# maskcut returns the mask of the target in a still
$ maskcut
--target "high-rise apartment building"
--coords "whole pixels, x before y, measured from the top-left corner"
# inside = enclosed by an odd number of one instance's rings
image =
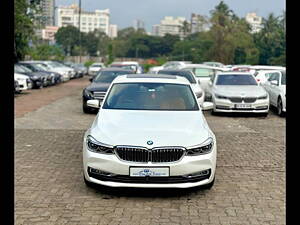
[[[208,19],[204,16],[198,14],[192,13],[191,16],[191,33],[193,33],[207,31],[209,30],[209,24]]]
[[[101,10],[96,10],[92,12],[85,11],[81,9],[80,30],[80,31],[85,32],[91,32],[97,29],[98,30],[102,31],[108,35],[109,35],[110,16],[110,12],[109,9]],[[57,26],[60,27],[71,25],[76,27],[79,28],[79,9],[78,5],[74,4],[75,5],[67,6],[62,6],[58,7],[57,14]]]
[[[55,0],[40,0],[40,2],[39,6],[41,11],[42,19],[42,24],[45,26],[54,26],[55,20]]]
[[[160,23],[159,25],[153,25],[152,28],[152,34],[156,36],[163,36],[168,33],[169,34],[176,35],[180,35],[178,36],[183,37],[183,30],[182,32],[183,25],[186,20],[184,17],[180,17],[174,18],[171,16],[166,16]]]
[[[251,31],[252,33],[256,33],[260,31],[261,30],[263,26],[262,25],[262,17],[259,16],[254,12],[250,13],[247,13],[245,19],[250,25],[251,27]]]
[[[134,27],[136,30],[141,29],[145,29],[145,25],[144,21],[140,20],[141,19],[136,19],[134,22]]]

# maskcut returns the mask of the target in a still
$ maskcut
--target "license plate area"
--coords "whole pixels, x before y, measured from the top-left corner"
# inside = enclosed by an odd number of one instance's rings
[[[252,105],[250,104],[235,104],[235,108],[238,109],[251,109],[252,107]]]
[[[129,170],[129,175],[132,177],[169,177],[170,173],[170,168],[168,167],[130,167]]]

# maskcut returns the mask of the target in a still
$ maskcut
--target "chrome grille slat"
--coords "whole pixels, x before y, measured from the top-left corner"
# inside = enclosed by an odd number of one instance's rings
[[[105,96],[106,92],[94,92],[93,94],[95,99],[103,100]]]
[[[148,149],[141,147],[126,147],[118,146],[114,149],[118,157],[123,160],[133,162],[139,162],[143,163],[150,162],[157,163],[170,162],[174,162],[180,160],[183,156],[185,151],[184,148],[178,147],[173,148],[171,147],[156,148],[152,149]]]

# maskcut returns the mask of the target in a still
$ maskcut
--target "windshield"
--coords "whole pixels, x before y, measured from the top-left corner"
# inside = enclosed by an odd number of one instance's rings
[[[118,65],[114,64],[116,65],[113,64],[109,67],[114,67],[126,69],[132,70],[136,71],[137,70],[137,66],[135,65]]]
[[[102,65],[100,64],[94,64],[90,66],[93,67],[101,67],[102,69]]]
[[[159,74],[164,74],[178,76],[185,77],[189,82],[194,84],[195,82],[196,84],[196,81],[194,77],[191,73],[190,71],[166,71],[162,70],[157,73]]]
[[[215,72],[211,69],[203,68],[195,68],[195,69],[194,73],[196,77],[209,77],[213,75],[214,73]]]
[[[24,68],[17,65],[14,65],[14,71],[18,73],[24,73],[29,72],[24,69]]]
[[[216,80],[216,85],[253,85],[257,86],[257,82],[256,81],[253,77],[252,75],[239,74],[235,74],[229,75],[231,74],[227,74],[225,75],[218,75],[217,82]]]
[[[100,83],[100,82],[105,83],[111,83],[116,77],[120,75],[130,74],[134,73],[131,71],[100,71],[96,77],[94,78],[93,82]]]
[[[109,93],[103,106],[103,109],[111,109],[134,110],[158,110],[181,111],[194,111],[199,110],[196,100],[192,91],[189,85],[179,84],[157,83],[121,83],[119,84],[114,84],[111,89]]]
[[[282,85],[286,85],[286,72],[284,71],[282,71],[282,75],[281,82]]]

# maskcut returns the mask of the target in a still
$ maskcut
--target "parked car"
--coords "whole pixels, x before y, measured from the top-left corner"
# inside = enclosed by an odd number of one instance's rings
[[[23,74],[29,77],[32,83],[32,88],[40,88],[44,86],[47,86],[48,84],[47,80],[47,76],[44,76],[44,75],[37,72],[33,72],[25,67],[21,66],[22,65],[15,64],[14,67],[14,72],[19,74]]]
[[[57,64],[51,61],[27,61],[25,62],[37,63],[42,65],[47,68],[48,71],[52,72],[56,72],[62,75],[63,79],[63,82],[67,81],[71,79],[71,76],[74,70],[72,68],[68,68],[59,66],[57,66]]]
[[[267,81],[270,76],[274,71],[275,70],[259,70],[255,72],[254,75],[257,82],[262,85],[266,82],[267,82]]]
[[[227,113],[236,112],[259,113],[264,116],[267,116],[269,111],[269,96],[262,86],[259,86],[254,77],[251,73],[235,72],[225,72],[214,75],[209,85],[211,91],[212,97],[212,101],[214,105],[213,112],[229,112]]]
[[[148,73],[153,74],[154,74],[161,70],[166,69],[180,69],[186,64],[190,64],[193,62],[189,61],[169,61],[165,63],[161,66],[157,66],[153,67],[150,68]]]
[[[219,62],[203,62],[202,64],[214,67],[222,67],[220,68],[225,67],[225,65]]]
[[[121,68],[127,70],[131,70],[135,73],[137,73],[138,69],[138,66],[134,64],[116,64],[114,63],[112,64],[108,67],[117,68]]]
[[[276,107],[277,108],[277,112],[279,116],[283,116],[286,111],[286,73],[285,69],[280,71],[273,71],[270,75],[267,82],[266,82],[262,85],[269,94],[270,102],[270,104]]]
[[[217,150],[216,138],[206,122],[189,82],[185,78],[176,76],[149,74],[134,74],[117,77],[112,83],[97,115],[92,125],[84,135],[83,148],[83,164],[84,180],[87,185],[96,184],[114,187],[162,188],[188,188],[198,186],[209,188],[213,186],[215,178]],[[99,100],[89,100],[88,105],[99,108]]]
[[[166,70],[162,70],[158,71],[158,74],[164,74],[180,76],[185,77],[190,83],[192,88],[196,95],[197,99],[197,101],[201,107],[203,106],[204,98],[205,98],[205,94],[202,88],[201,87],[199,79],[198,81],[197,81],[194,75],[191,71],[183,70],[170,70],[164,69]]]
[[[26,90],[31,89],[32,87],[32,82],[29,77],[29,76],[23,74],[15,73],[14,74],[14,80],[16,80],[19,84],[19,88],[20,92]]]
[[[99,102],[102,102],[111,83],[117,76],[127,74],[133,74],[133,70],[126,70],[118,68],[104,68],[103,70],[102,68],[96,77],[89,79],[92,83],[83,90],[82,97],[83,105],[82,105],[84,114],[85,113],[90,113],[95,111],[95,109],[90,107],[87,105],[87,101],[93,99],[97,99],[101,101]]]
[[[41,72],[46,75],[44,76],[47,77],[47,80],[51,80],[51,83],[53,83],[53,78],[54,80],[54,84],[62,83],[63,79],[62,75],[56,72],[51,72],[47,70],[49,69],[42,64],[37,63],[23,62],[22,62],[17,63],[35,72]]]
[[[83,77],[86,73],[87,75],[87,68],[82,64],[70,62],[65,62],[66,65],[72,67],[76,72],[76,76],[75,76],[76,78],[81,77]]]
[[[88,71],[88,75],[93,76],[97,75],[97,74],[101,69],[105,67],[103,63],[94,63],[89,67]]]
[[[21,92],[19,84],[17,80],[14,80],[14,92],[16,93],[20,93]]]
[[[114,62],[109,66],[112,67],[121,67],[125,69],[130,69],[130,68],[134,70],[135,72],[135,73],[139,74],[143,73],[143,68],[138,62],[134,61],[124,61],[120,62]],[[124,65],[123,67],[121,66]],[[119,66],[116,66],[117,65]]]
[[[66,65],[59,61],[49,61],[53,64],[51,65],[55,65],[56,67],[64,69],[69,71],[70,75],[70,79],[72,79],[76,78],[76,73],[77,73],[75,69],[71,67]]]
[[[223,72],[227,70],[222,68],[216,67],[214,67],[201,64],[187,64],[181,69],[183,70],[187,70],[192,72],[200,83],[202,89],[204,90],[205,94],[205,100],[211,100],[211,95],[209,91],[208,93],[208,84],[212,76],[219,72]]]

